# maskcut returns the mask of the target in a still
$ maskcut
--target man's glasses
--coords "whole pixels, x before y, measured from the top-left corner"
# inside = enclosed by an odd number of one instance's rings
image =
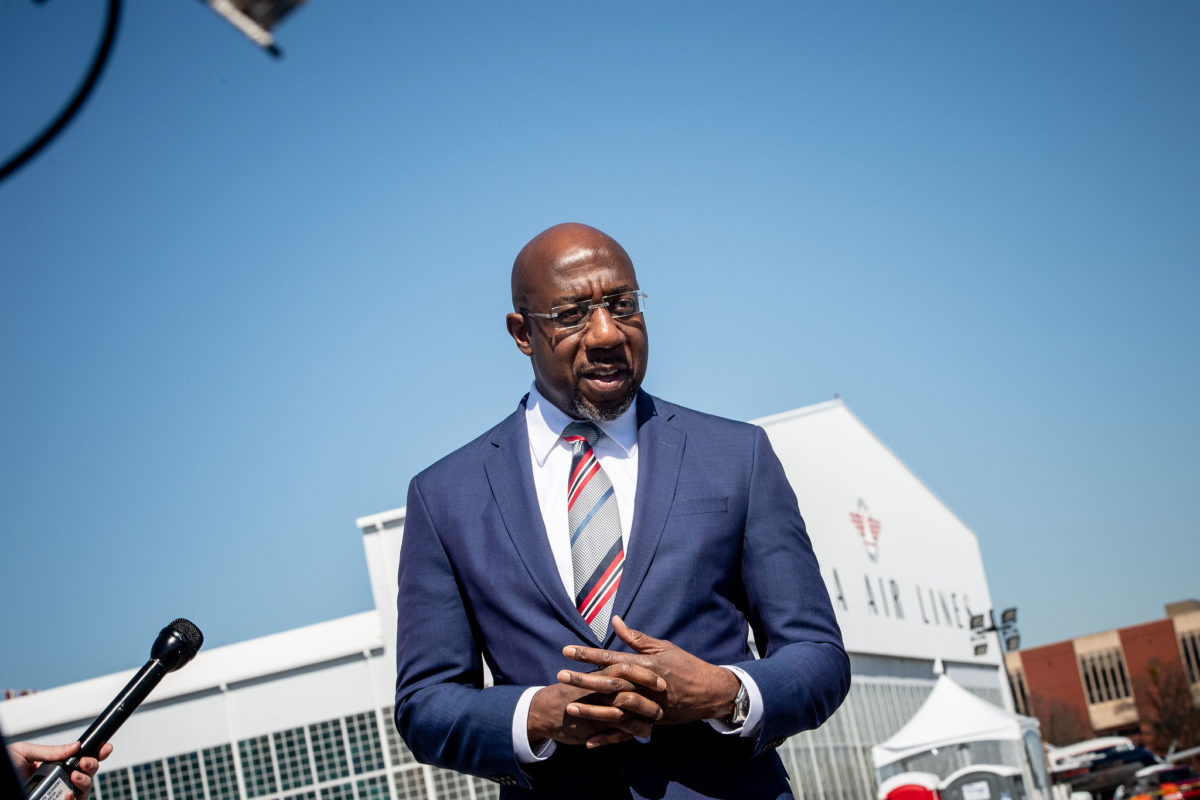
[[[638,289],[626,292],[606,296],[594,303],[589,301],[552,307],[548,313],[542,313],[521,309],[521,313],[531,316],[550,320],[558,330],[568,330],[580,327],[587,323],[593,310],[601,307],[606,308],[611,318],[622,318],[641,313],[645,310],[645,302],[647,295]]]

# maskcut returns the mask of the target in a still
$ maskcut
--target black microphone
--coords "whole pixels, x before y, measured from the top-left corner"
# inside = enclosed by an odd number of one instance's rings
[[[26,782],[25,790],[30,800],[61,800],[73,787],[70,781],[70,773],[78,768],[79,760],[85,757],[96,758],[103,746],[167,673],[177,670],[193,658],[203,643],[203,633],[191,622],[180,617],[162,629],[152,646],[150,659],[128,683],[79,739],[80,750],[64,762],[43,763]]]

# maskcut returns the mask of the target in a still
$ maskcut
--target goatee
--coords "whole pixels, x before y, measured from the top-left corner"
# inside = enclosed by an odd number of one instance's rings
[[[576,384],[573,388],[571,400],[573,415],[577,418],[597,422],[615,420],[629,409],[637,395],[638,387],[631,385],[625,396],[616,404],[600,409],[582,397]]]

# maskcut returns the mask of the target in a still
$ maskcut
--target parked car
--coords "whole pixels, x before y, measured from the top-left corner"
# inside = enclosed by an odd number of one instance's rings
[[[1135,780],[1129,800],[1200,800],[1200,776],[1190,766],[1164,763],[1145,767],[1135,772]]]
[[[1050,750],[1049,755],[1054,783],[1067,783],[1072,791],[1088,792],[1097,800],[1126,800],[1135,781],[1135,775],[1146,767],[1160,764],[1162,760],[1146,749],[1136,746],[1128,737],[1104,737]]]

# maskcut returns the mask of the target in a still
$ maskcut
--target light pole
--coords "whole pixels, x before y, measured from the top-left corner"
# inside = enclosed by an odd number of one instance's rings
[[[995,633],[1001,657],[1000,664],[1003,677],[1003,686],[1002,693],[1005,709],[1016,714],[1016,709],[1012,686],[1004,656],[1005,652],[1019,649],[1020,639],[1019,632],[1016,627],[1017,610],[1014,606],[1002,611],[999,624],[995,620],[994,611],[990,610],[985,614],[972,615],[970,620],[975,656],[986,655],[988,648],[987,634]]]

